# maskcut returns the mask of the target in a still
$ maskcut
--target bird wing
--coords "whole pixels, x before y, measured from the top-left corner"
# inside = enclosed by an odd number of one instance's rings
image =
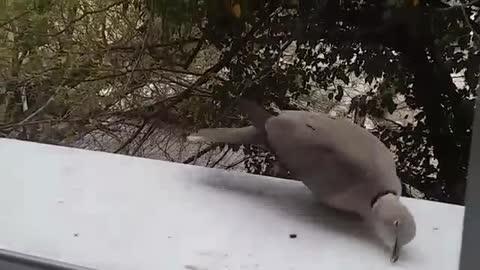
[[[313,192],[323,198],[338,198],[350,193],[354,190],[365,190],[372,194],[380,191],[389,188],[397,190],[399,186],[396,176],[395,165],[392,154],[376,137],[366,130],[345,120],[335,120],[324,114],[301,111],[283,111],[280,115],[270,118],[266,123],[266,128],[268,143],[282,164],[291,171],[294,176],[305,183]],[[364,198],[371,198],[371,194],[365,194]],[[352,193],[362,195],[356,191]]]

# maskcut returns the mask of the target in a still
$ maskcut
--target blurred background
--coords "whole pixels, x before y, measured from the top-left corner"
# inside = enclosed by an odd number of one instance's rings
[[[272,112],[282,109],[298,109],[328,113],[334,117],[347,118],[375,134],[395,153],[399,174],[404,184],[405,195],[463,205],[475,98],[479,87],[480,1],[398,0],[100,0],[0,0],[0,137],[73,147],[265,175],[272,175],[274,156],[259,147],[217,144],[193,144],[186,141],[186,135],[200,128],[241,126],[249,123],[239,114],[234,101],[240,95],[254,97]]]

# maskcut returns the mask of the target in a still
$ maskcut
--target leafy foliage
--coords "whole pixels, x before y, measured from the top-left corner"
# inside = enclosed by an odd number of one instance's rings
[[[188,131],[197,128],[211,126],[239,126],[247,124],[235,108],[235,99],[242,94],[260,100],[269,110],[299,108],[304,99],[310,105],[314,97],[320,95],[333,104],[349,104],[345,114],[362,126],[368,118],[377,123],[372,131],[396,153],[398,172],[407,187],[414,187],[426,194],[427,198],[463,204],[473,113],[473,101],[479,78],[479,49],[478,4],[466,2],[453,7],[434,0],[407,1],[309,0],[296,1],[210,0],[126,0],[88,1],[72,0],[50,1],[10,0],[0,8],[0,75],[4,83],[0,83],[0,136],[4,136],[53,143],[74,141],[94,132],[106,133],[117,142],[115,152],[136,154],[158,128]],[[245,155],[244,165],[251,173],[271,174],[274,157],[262,148],[244,145],[241,152]],[[185,159],[187,163],[210,151],[238,152],[239,146],[212,145]],[[415,118],[398,122],[391,120],[391,116],[406,112],[415,112]],[[459,76],[465,83],[455,85],[451,76]],[[129,137],[118,138],[126,129]],[[356,89],[362,83],[368,86],[363,90]]]

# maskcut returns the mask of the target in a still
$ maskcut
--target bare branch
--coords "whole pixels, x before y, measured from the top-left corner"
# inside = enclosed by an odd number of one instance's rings
[[[135,140],[140,134],[148,123],[148,121],[144,121],[144,122],[140,128],[138,128],[136,132],[123,144],[116,150],[115,149],[114,153],[119,153],[121,151]]]
[[[220,60],[214,65],[204,72],[202,76],[197,79],[190,87],[185,90],[180,94],[174,98],[170,99],[171,103],[166,106],[163,102],[158,102],[152,105],[154,113],[149,117],[155,117],[166,109],[170,108],[181,102],[185,99],[189,98],[195,89],[209,81],[213,77],[221,70],[228,65],[235,56],[244,48],[246,43],[253,38],[255,34],[269,17],[270,16],[266,16],[255,23],[247,34],[241,39],[233,44],[230,50],[224,54]]]
[[[52,34],[48,34],[47,36],[57,36],[67,31],[77,22],[85,18],[86,16],[104,12],[114,7],[122,4],[130,0],[122,0],[113,3],[103,8],[97,10],[89,11],[86,12],[77,18],[69,22],[69,23],[65,28],[61,30],[56,33]]]
[[[187,60],[183,67],[184,69],[188,69],[193,61],[200,51],[206,40],[208,34],[204,33],[203,32],[202,36],[196,46],[191,55]]]
[[[459,8],[462,8],[474,6],[475,4],[480,3],[480,0],[475,0],[469,3],[463,4],[456,4],[449,7],[443,8],[439,8],[435,10],[444,11],[448,11]]]
[[[10,24],[15,21],[26,15],[27,15],[31,12],[30,11],[26,11],[22,13],[5,22],[0,25],[0,28],[2,28],[9,24]]]
[[[19,123],[9,124],[0,126],[0,130],[6,130],[14,128],[28,126],[42,124],[47,124],[67,122],[79,122],[88,121],[88,119],[84,118],[72,118],[70,119],[56,119],[42,120],[27,122],[21,124]]]
[[[216,167],[225,157],[231,150],[230,148],[225,151],[224,152],[212,165],[209,166],[212,168]]]
[[[198,42],[201,39],[195,38],[190,38],[190,39],[174,41],[173,42],[158,44],[146,45],[146,48],[149,49],[161,48],[170,47],[181,45],[185,44]],[[108,49],[110,51],[119,50],[130,51],[134,51],[138,48],[135,46],[114,46]]]
[[[475,37],[477,40],[477,42],[480,42],[480,34],[477,32],[475,30],[471,22],[470,23],[470,19],[466,13],[465,6],[459,6],[460,10],[461,10],[465,21],[467,25],[472,32]],[[478,46],[478,44],[474,42],[474,47],[477,48]]]
[[[151,124],[151,125],[140,141],[137,146],[134,150],[131,155],[136,155],[136,154],[139,150],[144,144],[149,137],[153,134],[156,128],[156,126],[155,124]]]
[[[246,157],[242,159],[229,165],[230,166],[227,166],[223,169],[227,170],[237,166],[242,163],[249,159],[251,157]]]
[[[39,108],[34,112],[18,123],[21,124],[19,125],[23,124],[31,119],[41,112],[54,100],[56,96],[59,92],[64,82],[64,80],[55,90],[54,92],[47,101],[46,103]]]
[[[186,159],[181,163],[185,164],[189,164],[198,158],[201,157],[211,151],[215,149],[219,144],[211,144],[211,145],[200,151],[194,155]]]

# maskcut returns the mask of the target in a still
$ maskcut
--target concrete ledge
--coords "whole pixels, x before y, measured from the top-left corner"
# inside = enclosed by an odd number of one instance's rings
[[[101,270],[148,270],[152,269],[179,270],[254,269],[297,270],[339,269],[372,270],[397,269],[420,270],[458,270],[462,232],[464,208],[453,205],[403,198],[417,219],[417,238],[403,250],[399,261],[393,265],[389,262],[389,254],[353,219],[316,206],[306,188],[298,182],[132,157],[10,140],[0,139],[0,248]]]

